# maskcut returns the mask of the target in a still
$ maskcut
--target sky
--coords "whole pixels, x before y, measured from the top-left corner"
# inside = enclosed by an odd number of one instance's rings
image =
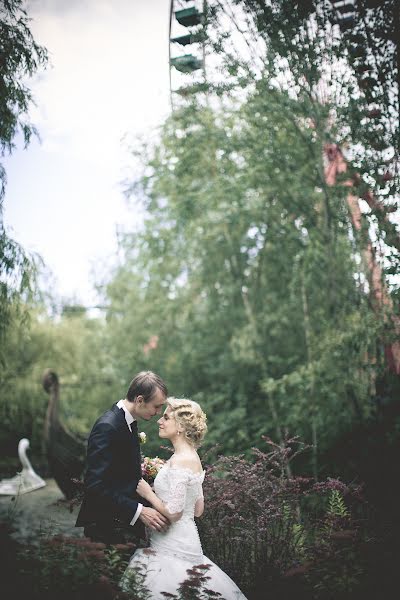
[[[141,223],[140,209],[128,204],[123,193],[123,181],[134,176],[134,166],[129,151],[129,143],[134,144],[137,137],[154,139],[158,127],[170,112],[168,54],[169,0],[27,0],[27,11],[32,20],[30,27],[36,41],[48,49],[50,60],[48,68],[27,82],[34,95],[36,105],[30,112],[31,119],[39,131],[41,142],[34,140],[25,150],[19,142],[15,151],[3,161],[7,174],[7,184],[4,205],[4,222],[9,235],[18,241],[28,251],[40,254],[51,274],[51,290],[56,296],[80,302],[88,306],[97,304],[94,281],[102,277],[117,260],[117,230],[131,230]]]

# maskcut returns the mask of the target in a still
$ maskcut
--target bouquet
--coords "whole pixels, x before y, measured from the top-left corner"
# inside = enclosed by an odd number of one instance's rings
[[[142,475],[144,480],[151,484],[155,481],[154,480],[162,466],[164,465],[165,461],[157,456],[155,458],[145,457],[143,458],[142,467]]]

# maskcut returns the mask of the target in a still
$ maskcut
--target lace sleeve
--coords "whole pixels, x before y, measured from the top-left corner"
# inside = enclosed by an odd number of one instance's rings
[[[196,500],[199,499],[204,499],[204,495],[202,486],[201,484],[199,485],[198,494]]]
[[[187,471],[179,469],[170,468],[169,473],[169,491],[168,498],[165,504],[167,509],[172,515],[183,511],[185,505],[187,488],[190,476],[190,475]]]
[[[204,499],[203,487],[202,485],[204,482],[205,474],[204,470],[200,478],[198,486],[198,494],[196,499]]]

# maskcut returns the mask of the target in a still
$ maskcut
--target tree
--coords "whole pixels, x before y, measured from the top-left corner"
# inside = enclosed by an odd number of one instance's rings
[[[0,149],[1,157],[7,152],[11,152],[14,147],[14,140],[17,132],[21,130],[25,145],[29,144],[32,134],[37,134],[35,127],[29,120],[27,114],[32,100],[32,93],[24,82],[25,76],[32,76],[40,67],[44,67],[47,63],[47,50],[36,43],[28,26],[29,20],[26,12],[23,8],[23,0],[2,0],[0,7]],[[4,167],[0,164],[0,199],[4,196],[6,177]]]
[[[32,100],[32,95],[23,78],[31,76],[41,67],[47,64],[47,51],[35,42],[28,26],[29,21],[22,0],[3,0],[0,4],[0,157],[13,151],[15,137],[20,129],[26,146],[36,130],[27,117],[28,110]],[[24,301],[32,291],[34,284],[35,264],[33,257],[29,257],[20,245],[9,237],[4,227],[2,216],[2,203],[5,191],[6,179],[5,169],[0,162],[0,345],[2,349],[0,356],[0,362],[4,362],[4,350],[5,335],[14,314],[13,304],[21,307],[20,300]],[[18,318],[22,317],[20,312]]]
[[[314,156],[319,165],[324,195],[323,209],[329,242],[331,216],[343,193],[347,195],[347,210],[351,216],[350,225],[355,242],[354,249],[361,257],[359,273],[369,288],[370,302],[375,308],[378,318],[387,320],[386,333],[381,340],[380,358],[388,371],[400,375],[400,345],[398,339],[400,333],[398,272],[400,265],[400,239],[397,196],[400,188],[398,123],[399,119],[399,55],[397,29],[399,14],[396,0],[361,0],[355,3],[327,2],[316,0],[301,2],[297,0],[284,1],[236,0],[234,11],[224,2],[216,1],[217,11],[210,11],[209,31],[213,29],[212,19],[214,15],[214,31],[220,31],[219,12],[231,21],[231,34],[211,36],[211,47],[224,58],[226,75],[234,75],[233,80],[239,87],[246,70],[251,72],[250,81],[260,77],[259,63],[265,64],[275,88],[286,90],[290,97],[308,100],[300,127],[307,121],[319,142],[321,156]],[[244,61],[238,59],[234,52],[238,31],[251,45],[251,56]],[[360,207],[360,198],[368,204],[368,210]],[[336,174],[332,177],[332,169],[323,168],[329,162]],[[382,379],[377,387],[384,388],[385,384]]]
[[[399,287],[392,276],[398,272],[400,264],[400,234],[395,217],[398,213],[397,196],[400,188],[398,123],[399,119],[399,55],[397,29],[399,14],[396,0],[360,0],[356,3],[326,2],[321,0],[285,1],[236,0],[234,12],[223,1],[216,2],[218,10],[214,19],[214,30],[220,31],[218,12],[229,18],[232,24],[230,35],[211,35],[212,49],[224,57],[225,73],[236,74],[236,84],[240,83],[240,75],[250,70],[252,80],[260,77],[260,69],[255,68],[254,56],[258,54],[261,64],[265,65],[275,86],[288,92],[292,98],[306,98],[309,106],[304,115],[320,140],[324,161],[329,160],[329,151],[336,145],[346,157],[348,172],[341,174],[347,185],[353,186],[353,205],[361,197],[370,205],[361,234],[353,220],[353,234],[358,244],[360,253],[364,255],[369,243],[368,228],[376,240],[373,259],[364,270],[371,287],[371,302],[375,302],[372,270],[381,271],[381,289],[387,282],[395,293]],[[244,65],[233,52],[238,31],[251,42],[252,58],[248,58]],[[328,219],[336,191],[325,189],[326,218]],[[323,171],[322,156],[314,159],[320,162],[321,176]],[[338,179],[335,183],[340,186],[343,182]],[[397,306],[393,306],[392,312],[396,313]],[[208,30],[213,28],[212,18]]]
[[[147,216],[143,232],[127,235],[122,243],[126,258],[108,287],[111,344],[131,363],[160,371],[176,394],[192,396],[204,405],[212,423],[207,443],[220,442],[225,451],[237,452],[258,444],[263,432],[283,440],[285,426],[325,449],[332,439],[353,421],[368,417],[370,376],[364,361],[365,353],[374,351],[376,332],[364,287],[354,275],[357,271],[353,242],[348,233],[350,222],[342,190],[327,190],[322,167],[322,142],[307,123],[308,98],[296,99],[273,87],[267,71],[241,106],[217,111],[195,100],[175,112],[164,126],[160,141],[151,158],[145,161],[145,175],[131,193],[143,199]],[[327,221],[325,195],[335,193],[335,200]],[[149,337],[157,336],[157,344],[150,349]]]

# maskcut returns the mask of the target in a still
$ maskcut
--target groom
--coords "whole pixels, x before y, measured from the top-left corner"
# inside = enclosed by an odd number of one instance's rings
[[[115,404],[96,421],[88,439],[87,456],[87,468],[85,477],[84,496],[75,526],[84,526],[84,534],[93,540],[111,544],[122,543],[145,537],[145,526],[158,531],[164,530],[168,525],[167,519],[156,510],[146,505],[146,501],[136,494],[136,488],[141,477],[141,459],[137,425],[137,419],[149,420],[154,416],[160,413],[167,396],[167,388],[162,379],[152,371],[145,371],[137,374],[130,384],[126,397]]]

